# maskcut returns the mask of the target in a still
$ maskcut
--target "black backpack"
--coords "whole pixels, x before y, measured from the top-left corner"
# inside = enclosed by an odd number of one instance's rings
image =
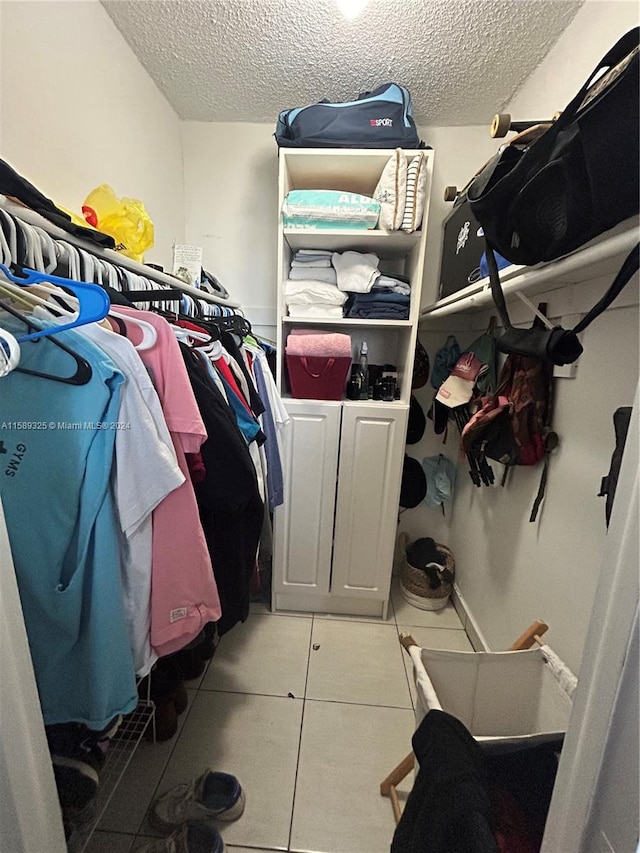
[[[486,472],[481,478],[485,485],[493,485],[493,474],[487,475],[487,458],[502,463],[505,467],[502,485],[504,485],[509,468],[513,466],[531,466],[545,460],[539,489],[529,520],[534,522],[545,491],[549,453],[557,446],[557,436],[550,428],[552,405],[552,366],[544,360],[530,356],[512,354],[507,357],[499,376],[496,392],[480,399],[480,406],[464,427],[461,434],[462,447],[470,463],[472,480],[480,485],[473,471]]]

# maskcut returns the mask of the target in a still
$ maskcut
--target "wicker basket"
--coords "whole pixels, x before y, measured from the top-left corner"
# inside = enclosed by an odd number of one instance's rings
[[[424,569],[416,568],[409,563],[405,556],[404,564],[401,570],[401,580],[400,587],[403,598],[410,604],[424,610],[440,610],[446,606],[452,591],[452,584],[443,582],[435,589],[431,588],[428,575]],[[452,553],[445,545],[437,544],[435,549],[446,559],[445,566],[454,576],[455,570],[455,561]]]

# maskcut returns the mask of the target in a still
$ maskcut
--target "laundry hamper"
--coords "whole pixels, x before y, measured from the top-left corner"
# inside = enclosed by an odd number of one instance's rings
[[[416,728],[428,711],[434,709],[443,710],[460,720],[481,746],[488,749],[556,739],[566,731],[572,706],[571,698],[561,684],[564,664],[558,667],[557,656],[548,654],[547,647],[535,647],[528,650],[497,652],[463,652],[436,650],[412,645],[407,650],[412,659],[416,684]]]
[[[537,620],[513,645],[508,652],[468,652],[446,651],[419,647],[410,636],[400,635],[400,642],[412,659],[416,689],[416,729],[430,710],[442,710],[460,720],[485,751],[509,750],[518,745],[542,743],[560,738],[567,731],[577,679],[551,648],[539,639],[549,626]],[[400,820],[400,809],[395,786],[414,768],[414,756],[411,752],[380,785],[381,794],[391,798],[396,821]]]

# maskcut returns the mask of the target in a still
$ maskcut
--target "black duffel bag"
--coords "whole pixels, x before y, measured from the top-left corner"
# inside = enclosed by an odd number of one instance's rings
[[[577,336],[611,304],[640,266],[638,246],[633,247],[608,291],[574,328],[566,331],[563,327],[518,329],[511,324],[502,292],[494,250],[513,263],[531,265],[560,258],[638,212],[640,204],[639,27],[623,36],[601,61],[587,82],[551,127],[529,146],[506,145],[479,173],[466,190],[471,210],[484,230],[492,295],[505,330],[496,343],[501,352],[533,356],[558,365],[573,363],[583,351]]]
[[[530,265],[555,259],[576,249],[639,211],[640,116],[639,111],[639,48],[640,28],[636,27],[621,38],[599,63],[590,78],[554,123],[534,142],[524,149],[515,145],[504,146],[475,177],[467,191],[471,211],[483,228],[486,239],[496,251],[512,263]],[[609,69],[591,85],[591,81],[605,69]]]

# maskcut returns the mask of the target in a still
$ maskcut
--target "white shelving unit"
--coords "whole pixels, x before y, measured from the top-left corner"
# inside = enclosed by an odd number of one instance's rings
[[[332,189],[372,196],[391,150],[317,149],[281,149],[280,154],[278,216],[278,385],[292,420],[285,435],[285,504],[275,512],[273,598],[275,610],[321,611],[386,617],[418,322],[434,153],[427,149],[427,184],[422,229],[412,234],[374,230],[315,230],[283,228],[280,212],[285,195],[292,189]],[[283,292],[293,253],[302,248],[376,252],[382,270],[407,274],[411,283],[410,315],[407,321],[345,319],[321,320],[288,316]],[[357,360],[361,340],[368,341],[370,364],[393,364],[397,368],[400,399],[394,402],[305,400],[291,398],[284,358],[287,336],[296,327],[351,334],[353,361]]]

